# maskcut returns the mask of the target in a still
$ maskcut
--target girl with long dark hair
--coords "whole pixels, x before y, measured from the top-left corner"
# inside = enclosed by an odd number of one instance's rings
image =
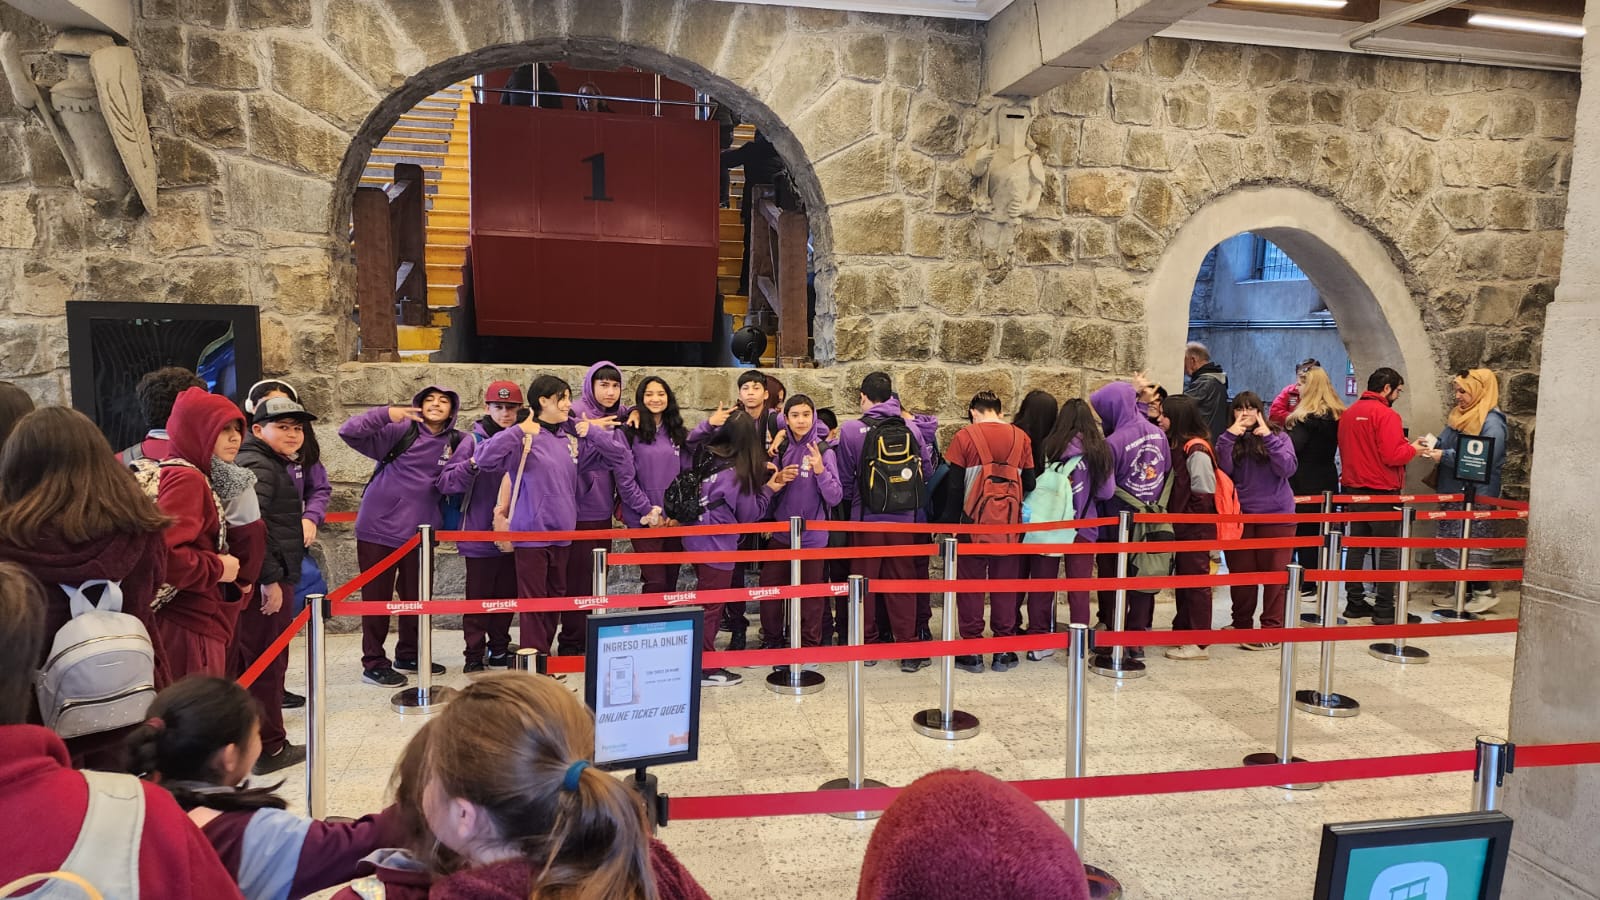
[[[676,397],[669,384],[659,376],[651,375],[641,380],[636,389],[636,403],[624,432],[630,451],[625,465],[617,474],[618,489],[622,500],[622,520],[629,529],[635,529],[629,536],[634,549],[638,553],[682,552],[681,539],[649,537],[649,528],[673,525],[664,515],[662,509],[666,488],[677,475],[689,467],[692,457],[688,435]],[[641,566],[642,593],[661,593],[676,590],[680,565],[674,564]]]
[[[1206,423],[1194,398],[1182,394],[1167,397],[1161,409],[1168,420],[1173,463],[1172,469],[1173,487],[1168,508],[1172,513],[1212,515],[1216,513],[1217,460]],[[1176,612],[1172,626],[1174,630],[1209,630],[1212,622],[1212,592],[1209,587],[1175,589]],[[1175,573],[1180,576],[1209,574],[1210,568],[1209,550],[1192,550],[1174,553]],[[1217,526],[1209,523],[1186,522],[1174,524],[1174,539],[1181,541],[1216,541]],[[1164,656],[1177,660],[1203,660],[1209,658],[1206,646],[1192,644],[1167,648]]]
[[[1218,438],[1216,450],[1222,470],[1232,478],[1243,514],[1293,514],[1295,506],[1289,479],[1297,469],[1295,451],[1288,434],[1270,422],[1265,405],[1255,392],[1245,391],[1234,398],[1230,408],[1233,424]],[[1231,572],[1280,572],[1286,567],[1294,552],[1289,547],[1230,552],[1227,557]],[[1236,585],[1231,588],[1233,610],[1232,624],[1235,629],[1251,629],[1257,605],[1255,585]],[[1285,585],[1265,585],[1262,597],[1261,626],[1267,628],[1283,627],[1286,589]],[[1242,539],[1291,537],[1296,529],[1293,523],[1245,524]],[[1246,650],[1266,650],[1278,648],[1277,642],[1246,642],[1239,645]]]
[[[1116,487],[1112,467],[1112,457],[1100,425],[1088,401],[1074,398],[1062,403],[1052,428],[1041,443],[1042,456],[1047,465],[1065,471],[1069,466],[1073,500],[1072,520],[1083,520],[1099,517],[1101,505],[1113,498]],[[1030,622],[1050,620],[1054,591],[1031,591],[1027,598]],[[1095,554],[1082,553],[1065,555],[1065,578],[1084,579],[1092,577]],[[1087,591],[1068,591],[1070,622],[1089,624],[1089,595]],[[1058,563],[1055,557],[1034,557],[1049,563],[1030,570],[1029,577],[1054,578]],[[1100,532],[1093,527],[1078,527],[1073,543],[1096,543]],[[1050,656],[1053,651],[1030,651],[1029,658],[1036,660]]]

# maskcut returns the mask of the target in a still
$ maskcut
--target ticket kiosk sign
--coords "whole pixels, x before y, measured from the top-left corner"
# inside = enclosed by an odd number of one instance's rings
[[[702,609],[693,608],[622,614],[595,615],[587,619],[588,637],[585,672],[585,699],[595,715],[595,763],[608,770],[696,760],[697,756],[700,697]]]
[[[1455,462],[1455,478],[1464,483],[1477,485],[1488,484],[1491,480],[1491,466],[1495,451],[1496,438],[1490,437],[1461,435],[1457,444]]]
[[[716,122],[476,103],[470,109],[471,239],[473,294],[477,332],[486,335],[705,342],[712,334],[718,256],[719,136]]]

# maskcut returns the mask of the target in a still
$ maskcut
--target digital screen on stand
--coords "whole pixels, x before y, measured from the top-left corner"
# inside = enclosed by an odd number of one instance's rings
[[[595,763],[611,770],[696,760],[698,753],[701,660],[700,645],[704,613],[697,608],[591,616],[588,620],[585,697],[595,716]]]
[[[1313,900],[1493,900],[1500,897],[1513,820],[1498,811],[1463,814],[1325,825]]]

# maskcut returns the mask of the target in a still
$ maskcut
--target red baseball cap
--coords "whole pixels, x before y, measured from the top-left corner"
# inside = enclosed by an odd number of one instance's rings
[[[514,403],[520,405],[525,403],[521,388],[515,382],[504,380],[491,382],[486,389],[484,402]]]

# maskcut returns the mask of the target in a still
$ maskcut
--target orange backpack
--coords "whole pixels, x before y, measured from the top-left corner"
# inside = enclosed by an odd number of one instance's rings
[[[1215,452],[1208,442],[1200,438],[1192,438],[1184,444],[1184,452],[1190,454],[1195,446],[1199,445],[1210,458],[1213,464],[1217,486],[1214,496],[1216,510],[1219,515],[1236,515],[1241,513],[1238,497],[1234,482],[1218,465]],[[1244,527],[1242,522],[1218,522],[1217,527],[1217,539],[1222,542],[1241,539]]]
[[[972,442],[979,459],[979,465],[966,468],[966,491],[962,517],[967,523],[993,525],[1020,524],[1023,502],[1022,473],[1019,467],[1009,462],[1010,450],[1005,461],[996,460],[988,445],[986,437],[977,434]],[[1001,533],[997,534],[975,534],[970,536],[972,543],[1016,543],[1020,541],[1020,533]]]

